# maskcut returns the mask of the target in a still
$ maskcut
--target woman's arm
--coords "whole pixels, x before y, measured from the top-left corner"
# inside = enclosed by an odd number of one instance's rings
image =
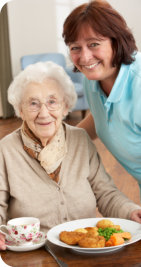
[[[6,165],[1,149],[1,144],[0,147],[0,225],[6,225],[7,217],[8,200],[9,198],[9,189],[8,191],[9,186],[7,176],[8,171],[6,169]],[[0,250],[4,250],[6,249],[5,240],[5,235],[0,232]]]
[[[77,125],[77,127],[85,129],[92,140],[96,139],[97,137],[95,127],[94,120],[92,115],[91,113]]]
[[[141,210],[140,206],[135,204],[129,199],[120,191],[119,191],[110,175],[107,174],[100,157],[98,153],[97,152],[96,148],[89,138],[88,140],[89,150],[89,162],[90,170],[88,179],[90,183],[92,190],[95,195],[98,208],[100,213],[105,217],[121,218],[126,219],[131,219],[136,221],[139,222],[141,217]]]

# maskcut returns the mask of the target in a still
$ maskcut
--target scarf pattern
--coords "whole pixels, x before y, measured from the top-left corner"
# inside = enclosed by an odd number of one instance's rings
[[[24,150],[32,157],[39,161],[41,166],[42,166],[50,177],[52,179],[57,182],[59,181],[59,173],[61,168],[61,164],[64,158],[67,154],[67,147],[65,137],[65,127],[62,123],[59,129],[54,136],[44,148],[41,143],[41,142],[33,133],[29,128],[26,122],[27,121],[24,121],[21,128],[21,134],[24,145]]]

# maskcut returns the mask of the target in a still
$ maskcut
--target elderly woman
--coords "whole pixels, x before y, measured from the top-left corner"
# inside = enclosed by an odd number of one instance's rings
[[[100,139],[111,153],[125,169],[129,173],[138,181],[141,192],[141,53],[137,53],[137,49],[135,40],[123,17],[106,1],[95,0],[77,7],[66,19],[64,24],[63,35],[66,45],[68,45],[70,52],[70,56],[74,65],[74,71],[81,71],[84,75],[84,89],[88,102],[91,113],[78,125],[86,130],[92,139],[99,137]]]
[[[74,106],[76,102],[76,95],[73,83],[61,67],[51,62],[46,63],[38,63],[34,65],[30,65],[15,78],[8,91],[8,97],[9,101],[14,107],[17,116],[21,116],[23,122],[21,128],[12,133],[1,140],[0,145],[0,224],[6,223],[8,219],[13,218],[30,216],[39,218],[41,223],[41,230],[46,232],[51,228],[64,222],[77,219],[95,217],[96,204],[100,212],[105,216],[117,217],[136,220],[140,222],[141,209],[119,191],[116,187],[111,177],[106,173],[99,156],[93,143],[84,130],[70,126],[62,122],[62,120]],[[0,233],[0,248],[5,250],[4,236]]]

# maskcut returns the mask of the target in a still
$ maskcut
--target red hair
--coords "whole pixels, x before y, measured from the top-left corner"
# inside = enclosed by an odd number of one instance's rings
[[[135,60],[132,52],[137,51],[135,40],[131,31],[128,27],[124,19],[108,2],[99,0],[94,0],[89,3],[82,4],[73,10],[66,19],[63,26],[63,33],[62,35],[67,46],[71,42],[76,41],[80,33],[82,28],[85,26],[91,27],[95,33],[99,36],[108,37],[112,40],[112,47],[115,54],[113,61],[113,66],[119,66],[123,63],[127,65],[131,64]],[[79,71],[75,66],[74,68],[74,72]]]

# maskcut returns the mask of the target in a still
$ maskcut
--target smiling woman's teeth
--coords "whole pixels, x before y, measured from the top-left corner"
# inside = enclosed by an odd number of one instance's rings
[[[86,66],[85,67],[89,69],[90,69],[96,66],[96,64],[97,66],[99,62],[92,65]]]

